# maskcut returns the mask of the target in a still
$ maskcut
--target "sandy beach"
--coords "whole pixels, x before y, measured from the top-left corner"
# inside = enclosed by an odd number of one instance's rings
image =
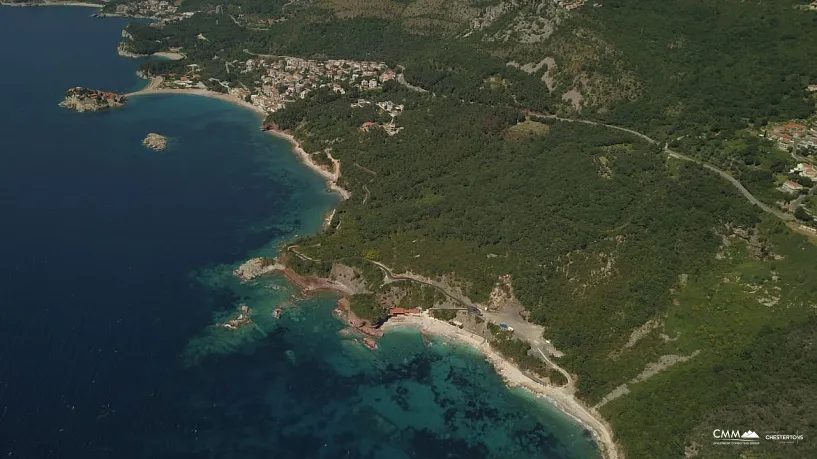
[[[607,459],[623,459],[617,449],[613,438],[612,429],[595,410],[586,406],[574,396],[570,390],[560,387],[546,385],[532,379],[525,374],[514,364],[492,349],[485,339],[441,320],[436,319],[425,313],[420,316],[403,316],[389,319],[381,328],[384,332],[401,327],[415,327],[425,333],[450,339],[472,347],[481,352],[494,367],[510,387],[521,387],[538,396],[544,397],[559,409],[573,418],[583,426],[592,432],[601,449],[603,456]]]
[[[613,438],[612,429],[595,410],[586,406],[574,396],[572,388],[550,386],[536,381],[525,374],[514,364],[492,349],[486,339],[424,314],[420,316],[407,316],[389,319],[381,328],[384,332],[399,327],[415,327],[426,333],[447,338],[472,347],[483,354],[510,387],[521,387],[537,395],[545,398],[560,410],[573,418],[593,434],[605,459],[623,459],[617,448]],[[351,194],[336,183],[340,177],[340,162],[328,154],[334,168],[330,172],[315,162],[292,134],[284,131],[269,129],[268,133],[285,139],[292,144],[293,150],[303,163],[325,178],[330,190],[337,192],[344,199],[348,199]],[[182,89],[160,88],[161,78],[154,78],[145,89],[126,95],[126,98],[152,94],[183,94],[214,98],[234,104],[253,111],[263,116],[268,115],[263,110],[247,102],[225,94],[201,89]],[[324,226],[331,222],[334,212],[325,219]]]
[[[326,179],[330,190],[338,193],[344,200],[350,197],[351,193],[338,185],[337,183],[340,177],[340,161],[330,157],[333,163],[333,172],[328,171],[320,165],[313,161],[312,157],[303,149],[298,141],[292,134],[278,130],[269,129],[268,132],[274,135],[285,139],[291,143],[293,147],[293,151],[297,154],[301,161]]]
[[[185,59],[186,56],[182,54],[174,52],[157,52],[152,54],[152,56],[161,57],[170,60],[174,61],[181,60]]]
[[[163,81],[161,77],[152,78],[147,88],[124,95],[128,98],[154,94],[175,94],[190,95],[213,98],[228,102],[255,112],[264,117],[268,114],[264,110],[245,101],[226,94],[203,89],[186,89],[164,88],[159,87]],[[267,132],[278,137],[285,139],[292,144],[294,152],[304,164],[326,179],[328,187],[331,191],[336,192],[345,200],[352,196],[349,191],[341,187],[337,183],[340,177],[340,161],[330,157],[333,163],[333,171],[328,171],[313,160],[311,156],[302,147],[293,135],[284,131],[270,129]]]
[[[126,94],[125,97],[129,98],[155,94],[173,94],[192,95],[217,99],[231,103],[256,112],[261,115],[266,116],[266,112],[248,102],[235,98],[230,95],[202,89],[185,89],[159,88],[156,80],[152,80],[149,86],[141,90]]]

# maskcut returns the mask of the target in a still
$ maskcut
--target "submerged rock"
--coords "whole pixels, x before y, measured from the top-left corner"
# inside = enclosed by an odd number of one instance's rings
[[[223,327],[232,330],[238,330],[243,327],[254,324],[251,318],[252,311],[247,305],[242,305],[240,308],[240,314],[235,318],[219,325]]]

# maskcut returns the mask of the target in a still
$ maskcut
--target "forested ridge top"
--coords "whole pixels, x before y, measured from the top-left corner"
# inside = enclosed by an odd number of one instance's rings
[[[361,270],[374,294],[387,296],[391,290],[368,260],[442,280],[477,302],[489,303],[496,289],[510,284],[512,294],[564,354],[558,362],[577,376],[579,396],[609,419],[628,458],[772,456],[815,457],[817,445],[810,440],[796,445],[763,444],[745,451],[712,445],[711,429],[728,425],[756,431],[809,431],[817,422],[811,396],[817,389],[817,352],[813,347],[817,285],[814,245],[774,217],[758,212],[727,182],[701,166],[667,157],[663,144],[728,171],[767,204],[799,208],[806,224],[815,205],[808,193],[812,180],[790,169],[812,161],[807,144],[815,100],[808,86],[817,83],[817,63],[810,54],[817,16],[800,2],[602,0],[583,4],[553,1],[425,0],[410,1],[328,0],[306,2],[185,0],[173,14],[198,13],[153,24],[131,24],[127,29],[127,46],[141,55],[169,49],[186,54],[185,61],[151,61],[142,68],[147,74],[187,79],[210,89],[254,96],[266,71],[246,62],[267,56],[381,62],[423,93],[389,79],[367,89],[351,79],[295,97],[266,120],[293,133],[316,159],[337,158],[343,165],[341,184],[353,197],[341,204],[327,232],[298,240],[299,250],[313,259],[342,261]],[[535,111],[629,127],[658,140],[656,145],[623,131],[532,116]],[[787,145],[774,134],[791,119],[803,126],[794,145]],[[800,196],[776,190],[787,179],[801,182]],[[326,275],[330,266],[303,262],[299,269]],[[399,117],[376,107],[400,105]],[[280,93],[286,85],[277,82],[267,89]]]

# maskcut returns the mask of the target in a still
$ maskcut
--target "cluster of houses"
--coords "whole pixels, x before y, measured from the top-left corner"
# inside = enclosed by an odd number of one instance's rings
[[[191,12],[178,13],[178,3],[165,0],[142,0],[140,1],[116,4],[113,12],[104,11],[98,15],[101,16],[145,17],[167,21],[179,20],[190,17],[195,13]]]
[[[817,147],[817,127],[813,126],[807,126],[801,123],[791,121],[784,124],[777,126],[761,135],[777,142],[779,147],[786,150],[805,148],[813,148]]]
[[[230,96],[250,103],[267,113],[275,112],[285,107],[287,103],[304,98],[311,92],[318,89],[326,88],[343,95],[349,90],[354,89],[365,91],[381,88],[382,84],[396,78],[397,74],[384,63],[346,60],[334,60],[318,61],[292,57],[257,57],[243,61],[235,60],[224,63],[230,72],[262,74],[252,87],[232,85],[210,78],[225,88]],[[165,86],[184,88],[203,88],[197,64],[190,64],[188,73],[180,76],[170,73],[164,83]],[[379,102],[377,105],[394,117],[402,112],[404,106],[387,102]]]
[[[806,5],[802,5],[798,8],[805,10],[812,11],[817,11],[817,1],[812,1],[810,4]]]
[[[200,81],[201,75],[199,74],[200,69],[198,64],[190,64],[186,66],[188,70],[183,74],[170,73],[166,75],[164,85],[176,88],[189,89],[193,88],[206,89],[207,87]],[[178,52],[183,48],[171,48],[170,52]],[[210,81],[219,81],[211,78]]]
[[[379,102],[375,102],[374,104],[393,118],[397,117],[403,112],[404,108],[404,104],[396,104],[391,101],[383,101]],[[372,102],[365,99],[358,99],[356,103],[352,103],[351,106],[353,108],[361,108],[373,104]]]
[[[791,170],[789,174],[796,174],[809,179],[816,183],[817,183],[817,168],[811,164],[807,163],[799,163],[796,167]],[[779,189],[787,193],[792,194],[798,193],[807,189],[808,188],[797,182],[790,180],[788,180],[781,185]]]
[[[383,63],[345,60],[335,60],[317,61],[293,57],[281,57],[277,59],[250,59],[237,65],[242,67],[240,72],[245,73],[263,70],[263,75],[258,83],[259,87],[249,95],[251,103],[269,113],[279,110],[289,102],[302,98],[316,89],[327,88],[340,94],[345,94],[347,90],[355,88],[361,91],[377,89],[385,82],[396,78],[396,73]]]
[[[374,104],[384,112],[390,115],[391,119],[388,123],[380,124],[373,122],[365,122],[360,126],[360,130],[364,132],[368,132],[373,129],[378,128],[382,128],[388,135],[392,136],[400,132],[404,128],[395,126],[395,118],[401,114],[404,109],[404,105],[395,103],[391,101],[382,101],[374,103]],[[351,108],[360,108],[371,105],[373,104],[373,102],[363,99],[358,99],[356,103],[351,104]]]

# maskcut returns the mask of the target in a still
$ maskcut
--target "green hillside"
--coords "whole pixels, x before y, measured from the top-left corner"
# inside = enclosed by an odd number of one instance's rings
[[[230,65],[260,55],[383,61],[424,93],[389,80],[371,92],[317,90],[269,116],[268,120],[291,132],[326,163],[328,151],[343,164],[341,183],[353,196],[341,204],[328,231],[296,241],[305,255],[324,262],[323,267],[297,260],[293,269],[326,273],[330,262],[340,261],[360,268],[376,288],[379,272],[365,260],[376,260],[399,272],[409,271],[440,280],[478,302],[486,301],[501,279],[509,279],[516,297],[564,355],[558,362],[578,377],[578,396],[608,419],[627,458],[714,457],[816,457],[814,441],[740,449],[712,445],[713,428],[811,432],[817,423],[813,393],[817,393],[817,351],[814,346],[817,299],[817,247],[793,228],[803,229],[752,206],[731,183],[700,164],[667,156],[663,144],[728,172],[768,205],[795,199],[775,189],[800,160],[760,134],[778,122],[812,117],[815,99],[805,88],[817,82],[817,62],[810,52],[817,40],[817,14],[790,2],[603,0],[568,12],[553,2],[328,0],[269,4],[268,11],[250,2],[185,2],[187,8],[207,11],[184,20],[156,26],[131,24],[132,48],[144,53],[182,47],[186,61],[145,63],[143,69],[154,76],[182,73],[195,62],[203,85],[217,91],[253,85],[261,73],[230,71]],[[373,109],[353,107],[359,98],[403,104],[397,135],[362,127],[365,122],[385,123],[389,118]],[[634,129],[658,141],[654,144],[639,136],[592,122]],[[252,28],[265,14],[284,20]],[[367,295],[363,309],[379,317]],[[433,303],[433,294],[417,294]]]

